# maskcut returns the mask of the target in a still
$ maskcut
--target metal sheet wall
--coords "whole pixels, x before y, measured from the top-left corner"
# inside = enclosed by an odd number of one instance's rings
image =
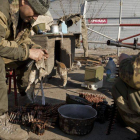
[[[71,14],[74,13],[72,14],[76,13],[80,13],[81,11],[81,4],[84,3],[84,0],[56,0],[50,3],[50,11],[54,19],[57,19],[65,15]]]
[[[120,0],[97,0],[90,2],[87,3],[86,21],[88,25],[88,18],[107,18],[107,24],[119,24],[119,16],[120,4]],[[79,13],[81,9],[81,5],[83,4],[84,0],[56,0],[58,1],[51,2],[50,10],[53,17],[56,20],[65,14],[66,15],[72,13]],[[140,24],[140,9],[139,11],[140,4],[140,0],[123,0],[122,9],[122,23],[136,24]],[[112,38],[117,39],[118,33],[118,26],[98,26],[94,25],[89,27],[91,28],[106,35],[111,37]],[[121,27],[121,37],[119,38],[124,38],[136,34],[140,33],[140,27]],[[99,41],[106,42],[108,39],[99,35],[95,33],[91,33],[91,31],[88,31],[88,37],[89,41]],[[89,47],[91,48],[98,47],[109,47],[109,46],[101,44],[89,43]],[[133,39],[128,39],[130,40],[124,41],[127,42],[133,42]],[[138,37],[139,39],[140,41],[140,37]]]
[[[87,15],[86,13],[87,18],[92,18],[90,17],[97,18],[117,18],[119,17],[120,1],[121,0],[100,0],[96,1],[88,2],[87,7]],[[122,5],[123,9],[122,7],[122,17],[140,17],[140,9],[139,11],[140,4],[140,0],[122,0],[123,4]]]

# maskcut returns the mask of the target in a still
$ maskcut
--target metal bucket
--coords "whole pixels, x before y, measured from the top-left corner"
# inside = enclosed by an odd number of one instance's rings
[[[54,33],[59,33],[59,29],[57,24],[53,24],[51,27],[51,32]]]
[[[97,115],[97,111],[90,106],[88,105],[71,104],[67,104],[69,105],[64,105],[58,108],[59,116],[59,125],[62,131],[68,134],[81,135],[85,135],[89,133],[93,128],[95,119]]]

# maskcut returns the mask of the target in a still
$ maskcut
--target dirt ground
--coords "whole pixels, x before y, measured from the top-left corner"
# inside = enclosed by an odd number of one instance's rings
[[[106,76],[104,76],[104,80],[102,88],[95,91],[86,89],[81,87],[81,85],[84,81],[84,76],[85,72],[84,67],[84,65],[81,69],[77,70],[70,71],[68,74],[68,83],[66,88],[62,88],[61,85],[61,81],[59,77],[57,76],[52,77],[48,82],[43,84],[45,95],[46,103],[56,104],[64,102],[66,99],[66,93],[70,94],[71,95],[78,95],[79,92],[86,92],[94,94],[101,94],[105,95],[109,104],[112,104],[112,98],[111,93],[110,91],[113,84],[106,81]],[[48,128],[43,136],[38,136],[35,134],[29,131],[29,140],[132,140],[137,137],[136,136],[136,131],[129,127],[124,127],[118,122],[116,122],[110,135],[106,135],[107,130],[109,122],[107,120],[106,123],[102,124],[98,123],[100,122],[95,122],[95,124],[93,130],[88,134],[84,136],[80,136],[70,135],[66,134],[59,129],[59,127],[52,128]],[[116,50],[111,50],[109,49],[105,51],[106,50],[102,50],[98,49],[100,50],[90,50],[89,53],[90,56],[99,56],[101,55],[115,53]],[[22,97],[18,93],[18,99],[19,105],[24,105],[30,102],[26,96]],[[14,96],[13,92],[7,96],[9,96],[9,108],[12,108],[14,105]],[[83,56],[83,50],[81,49],[76,49],[76,57],[80,57]],[[133,51],[135,52],[129,51],[124,51],[128,54],[136,54],[139,52]],[[41,102],[41,98],[40,93],[37,98],[39,103]],[[36,88],[36,92],[37,90],[39,88]]]

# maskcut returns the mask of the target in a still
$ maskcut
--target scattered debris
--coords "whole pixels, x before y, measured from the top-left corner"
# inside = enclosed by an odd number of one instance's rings
[[[108,61],[110,57],[114,59],[113,60],[117,65],[118,61],[118,57],[116,53],[111,53],[113,54],[103,55],[101,56],[102,62],[103,64],[107,64]]]
[[[100,65],[105,66],[106,65],[109,59],[109,57],[113,58],[113,62],[114,60],[115,64],[118,64],[118,57],[116,53],[110,53],[112,54],[97,56],[83,57],[75,57],[73,67],[73,69],[77,69],[77,64],[78,60],[81,64],[82,67],[82,65],[91,66],[102,66]]]
[[[74,64],[73,65],[73,69],[78,69],[77,66],[77,62],[78,64],[80,61],[81,64],[81,68],[83,65],[90,66],[95,66],[102,65],[101,60],[102,59],[96,59],[88,57],[75,57]],[[79,62],[78,62],[78,61],[79,61]]]

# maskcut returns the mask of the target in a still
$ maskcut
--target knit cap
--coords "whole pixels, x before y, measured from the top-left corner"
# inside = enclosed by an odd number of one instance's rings
[[[48,10],[49,8],[50,0],[28,0],[28,1],[30,5],[36,13],[40,15],[44,15]]]

